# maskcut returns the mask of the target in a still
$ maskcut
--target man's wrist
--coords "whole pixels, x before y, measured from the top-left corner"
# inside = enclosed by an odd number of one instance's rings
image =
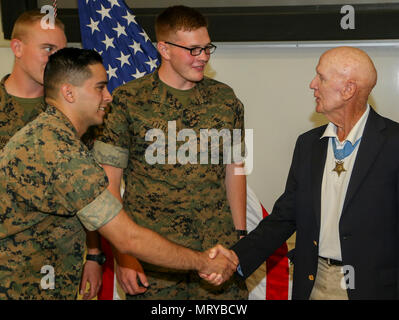
[[[247,230],[243,229],[237,229],[236,231],[238,239],[242,238],[240,237],[244,237],[248,234]]]
[[[199,272],[203,272],[206,270],[207,266],[207,253],[205,252],[194,251],[194,253],[196,256],[196,257],[193,262],[194,262],[194,264],[192,269],[197,271]]]
[[[97,248],[87,248],[87,254],[93,255],[97,255],[102,253],[101,249]]]
[[[102,252],[98,254],[89,254],[89,252],[86,256],[86,261],[93,261],[99,264],[99,265],[103,265],[106,261],[106,256]]]

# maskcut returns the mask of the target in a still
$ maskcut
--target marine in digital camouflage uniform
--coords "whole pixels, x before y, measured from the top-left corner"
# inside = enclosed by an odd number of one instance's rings
[[[200,150],[199,131],[206,128],[222,130],[244,129],[244,111],[243,106],[229,86],[206,77],[188,93],[185,106],[171,93],[172,89],[160,81],[157,71],[137,80],[129,82],[114,91],[110,112],[104,126],[104,134],[94,143],[94,152],[98,162],[125,169],[123,175],[125,183],[123,202],[124,207],[136,223],[149,228],[177,243],[201,251],[212,247],[218,243],[229,248],[238,240],[226,195],[226,190],[224,180],[226,167],[223,163],[222,143],[219,152],[219,164],[199,164],[200,157],[198,152],[197,164],[168,164],[168,155],[166,151],[165,158],[166,164],[148,164],[145,158],[146,150],[154,141],[146,141],[145,136],[148,130],[155,128],[163,130],[167,141],[168,121],[176,121],[176,131],[189,128],[195,131],[198,138],[195,142],[198,151]],[[179,272],[143,263],[143,267],[149,281],[150,287],[144,295],[132,296],[128,298],[181,299],[247,299],[247,290],[242,280],[234,278],[220,287],[215,287],[205,283],[196,274]],[[177,142],[177,151],[184,142]]]
[[[232,129],[244,129],[243,106],[228,86],[204,76],[204,68],[215,48],[210,41],[205,18],[197,10],[183,6],[174,6],[165,9],[157,18],[155,24],[158,51],[162,60],[160,68],[151,74],[122,86],[114,92],[114,98],[108,118],[104,124],[104,133],[94,144],[95,155],[107,173],[114,193],[118,192],[122,171],[125,184],[123,200],[124,207],[136,222],[152,229],[176,243],[195,249],[204,250],[218,243],[230,247],[237,239],[236,229],[245,229],[246,197],[246,187],[245,176],[237,177],[232,175],[234,164],[224,164],[222,148],[215,150],[220,156],[216,163],[200,164],[200,129],[228,130],[232,136]],[[194,273],[184,273],[143,263],[144,271],[149,283],[148,290],[135,286],[137,275],[142,282],[143,274],[137,272],[136,262],[126,260],[123,255],[117,254],[117,277],[125,291],[136,296],[126,296],[133,299],[246,299],[248,294],[244,282],[239,279],[233,279],[220,288],[207,285]],[[159,128],[168,142],[168,121],[177,126],[170,131],[187,129],[196,136],[192,140],[176,143],[176,150],[193,147],[195,155],[189,163],[170,163],[168,157],[169,144],[153,153],[148,151],[160,144],[162,137],[146,140],[145,135]],[[154,159],[147,161],[146,152],[162,161],[151,164]],[[234,198],[230,208],[226,192]],[[165,151],[165,165],[162,159]]]
[[[106,223],[119,213],[121,207],[108,199],[113,198],[107,190],[108,180],[103,170],[90,154],[86,146],[81,143],[75,129],[66,116],[51,106],[43,113],[17,133],[0,153],[0,228],[0,299],[75,299],[79,283],[85,245],[85,233],[82,224],[89,230],[97,229]],[[41,282],[48,272],[40,273],[44,266],[52,266],[55,276],[54,289],[42,289]],[[100,212],[92,207],[94,202],[105,208]]]
[[[0,84],[0,150],[4,147],[10,138],[25,125],[36,118],[46,108],[43,93],[43,72],[49,56],[59,49],[65,47],[66,43],[66,37],[64,31],[64,24],[56,17],[54,21],[54,28],[50,29],[43,29],[41,25],[42,19],[46,14],[41,13],[39,9],[23,12],[17,19],[14,24],[11,37],[10,46],[14,56],[14,63],[11,74],[4,77]],[[84,265],[83,280],[87,279],[91,286],[90,292],[85,294],[82,298],[87,299],[95,296],[95,289],[99,287],[101,279],[100,271],[101,267],[92,262],[89,262]],[[99,250],[97,249],[93,252],[88,247],[87,252],[93,254]],[[84,290],[86,281],[82,281],[82,287]],[[91,235],[87,234],[88,244]]]
[[[45,110],[45,103],[43,97],[33,98],[20,98],[10,95],[6,90],[4,83],[9,75],[7,75],[0,81],[0,149],[2,149],[11,137],[26,124],[36,118],[39,114]]]
[[[209,251],[201,253],[174,244],[152,231],[137,225],[126,214],[121,203],[110,188],[106,174],[80,139],[89,126],[102,124],[106,106],[113,100],[107,89],[107,75],[100,55],[93,50],[66,48],[58,51],[50,57],[44,75],[44,85],[46,89],[46,100],[51,106],[34,120],[15,134],[0,153],[0,191],[3,195],[0,199],[0,299],[71,299],[75,298],[83,257],[85,228],[90,231],[97,230],[121,252],[140,257],[144,260],[172,268],[197,271],[206,275],[216,274],[220,278],[208,281],[217,285],[228,279],[237,267],[237,263],[219,255],[211,259]]]
[[[39,114],[45,110],[45,106],[43,94],[43,74],[45,66],[49,56],[57,50],[66,46],[66,38],[64,32],[64,25],[57,17],[54,21],[54,28],[50,29],[43,29],[41,26],[41,21],[45,14],[40,13],[40,10],[33,10],[22,13],[15,22],[12,30],[10,46],[15,58],[11,74],[7,75],[2,78],[0,85],[0,149],[2,149],[11,137],[26,124],[36,118]]]

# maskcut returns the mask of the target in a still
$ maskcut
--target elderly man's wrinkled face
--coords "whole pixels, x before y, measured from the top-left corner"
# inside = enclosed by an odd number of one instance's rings
[[[319,63],[316,69],[316,75],[310,84],[310,88],[314,90],[314,96],[316,99],[316,112],[327,115],[343,107],[342,91],[345,85],[345,79],[337,71],[338,66],[334,65],[328,55],[323,55],[320,59]]]

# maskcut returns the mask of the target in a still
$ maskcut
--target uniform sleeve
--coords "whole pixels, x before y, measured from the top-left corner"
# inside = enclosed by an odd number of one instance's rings
[[[16,149],[10,149],[18,155],[5,160],[0,170],[3,177],[0,186],[0,191],[5,195],[2,200],[1,205],[3,212],[0,218],[0,237],[16,233],[42,221],[49,215],[70,217],[77,214],[82,222],[89,230],[93,230],[105,224],[119,212],[121,207],[117,200],[107,195],[108,179],[104,171],[87,149],[70,145],[70,147],[54,149],[50,143],[36,152],[23,145]],[[40,159],[31,154],[41,154]],[[104,210],[100,208],[99,203],[104,204]]]
[[[91,231],[96,230],[108,223],[111,220],[119,213],[122,208],[122,205],[118,199],[114,197],[108,189],[107,189],[97,197],[97,198],[82,209],[77,213],[78,217],[87,230]]]
[[[66,212],[76,213],[90,203],[104,192],[108,185],[108,179],[103,169],[94,159],[89,152],[78,155],[67,155],[62,159],[60,159],[50,181],[50,186],[47,198],[54,197],[55,204],[58,204],[58,208],[56,208],[57,214],[69,214]]]
[[[95,158],[99,163],[104,164],[123,169],[127,167],[128,161],[128,150],[109,144],[105,143],[101,141],[95,141],[93,148],[93,154]]]
[[[60,205],[56,214],[61,214],[69,212],[76,213],[83,225],[90,231],[96,230],[107,223],[115,217],[122,208],[122,204],[106,189],[108,185],[108,180],[104,171],[89,153],[84,157],[77,156],[62,162],[58,168],[55,178],[52,182],[54,195]]]
[[[128,93],[122,89],[117,89],[113,96],[113,101],[110,107],[110,111],[104,121],[104,129],[102,135],[99,136],[94,145],[93,151],[97,161],[103,164],[108,164],[120,168],[125,168],[127,164],[130,144],[129,125],[129,119],[127,110],[128,106],[127,102],[129,97]]]

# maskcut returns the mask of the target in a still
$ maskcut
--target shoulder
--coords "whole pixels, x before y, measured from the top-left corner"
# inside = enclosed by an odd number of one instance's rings
[[[138,79],[132,80],[116,88],[113,93],[113,97],[128,96],[135,96],[139,94],[148,93],[152,91],[156,87],[159,85],[157,79],[153,73],[144,76]]]
[[[16,163],[22,162],[26,166],[31,166],[44,165],[44,162],[52,162],[51,156],[56,162],[56,156],[52,147],[57,144],[52,143],[52,138],[51,136],[41,122],[39,118],[37,118],[15,133],[1,151],[1,167],[10,166],[15,166]]]
[[[324,132],[327,126],[327,124],[320,126],[309,130],[299,135],[301,136],[298,137],[309,138],[313,137],[312,138],[316,137],[320,138]]]
[[[8,78],[9,74],[8,74],[1,79],[0,84],[0,108],[3,108],[3,106],[6,102],[6,101],[10,99],[11,96],[8,94],[5,88],[5,84],[4,84],[6,79]]]
[[[327,125],[328,124],[321,126],[320,126],[307,131],[299,135],[297,139],[297,144],[308,144],[320,139],[326,129]]]
[[[228,85],[224,83],[208,77],[204,77],[204,78],[198,85],[200,90],[205,91],[206,91],[212,94],[216,94],[225,95],[226,98],[230,97],[235,98],[236,98],[236,96],[233,89]]]
[[[233,89],[228,85],[217,80],[206,77],[197,85],[199,95],[202,97],[203,101],[209,105],[218,106],[219,110],[229,110],[228,112],[232,111],[235,114],[240,118],[243,118],[244,112],[244,106],[242,102],[236,96]]]
[[[56,160],[60,155],[67,154],[77,147],[75,142],[79,140],[74,132],[61,121],[57,118],[45,112],[43,112],[34,120],[29,123],[15,134],[10,141],[10,146],[17,149],[21,146],[27,146],[31,151],[35,150],[39,153],[42,153],[46,157]]]
[[[391,119],[385,117],[379,114],[372,108],[370,108],[370,113],[368,117],[366,125],[365,130],[368,134],[376,133],[376,132],[380,133],[387,138],[399,142],[399,123]]]
[[[380,118],[385,123],[386,127],[390,132],[398,134],[399,132],[399,123],[393,120],[382,116],[377,114]]]

